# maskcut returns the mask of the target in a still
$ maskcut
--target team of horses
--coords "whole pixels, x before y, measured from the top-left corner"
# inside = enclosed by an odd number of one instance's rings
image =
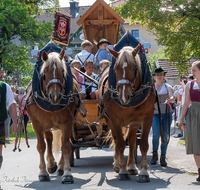
[[[119,180],[126,180],[130,179],[130,175],[138,175],[138,170],[134,158],[134,145],[136,141],[136,134],[140,125],[141,127],[141,135],[140,148],[142,155],[139,177],[139,182],[146,182],[150,181],[147,169],[147,163],[146,158],[148,147],[148,136],[152,122],[154,110],[154,104],[155,94],[151,93],[145,101],[140,105],[136,107],[123,107],[123,105],[127,105],[132,97],[132,93],[140,89],[143,74],[142,72],[140,59],[138,54],[140,47],[140,43],[135,49],[129,46],[125,47],[119,52],[112,50],[109,51],[115,59],[116,57],[116,62],[114,67],[116,74],[117,88],[119,101],[121,102],[122,106],[111,100],[112,98],[109,99],[104,102],[104,107],[107,108],[103,115],[112,134],[114,145],[114,170],[119,173]],[[50,181],[49,174],[53,173],[57,170],[60,175],[62,175],[62,183],[73,183],[74,181],[71,171],[69,158],[71,154],[70,141],[74,119],[74,117],[77,107],[74,102],[70,102],[62,111],[48,112],[42,109],[35,103],[27,106],[27,111],[32,123],[37,136],[37,149],[40,155],[39,174],[39,181]],[[63,48],[59,54],[54,52],[47,54],[44,50],[42,56],[43,64],[40,73],[42,85],[42,92],[52,105],[56,105],[61,98],[66,79],[67,71],[65,61],[64,62],[65,52]],[[98,86],[99,92],[99,103],[108,89],[108,81],[105,80],[108,75],[109,68],[107,68],[102,75]],[[55,161],[52,149],[52,142],[60,141],[61,137],[61,158],[58,164]],[[126,136],[128,138],[129,152],[127,165],[124,158],[125,140]],[[60,129],[62,135],[53,139],[52,129]],[[46,166],[44,155],[46,147],[44,136],[47,144],[47,164]],[[74,93],[78,93],[76,81],[73,79],[74,89]],[[129,81],[125,83],[121,83],[122,80]],[[134,70],[138,69],[137,75]]]

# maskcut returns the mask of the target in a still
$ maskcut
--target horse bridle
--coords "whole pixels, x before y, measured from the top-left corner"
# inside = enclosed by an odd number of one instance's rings
[[[64,95],[65,91],[65,82],[66,80],[64,74],[63,77],[63,83],[58,79],[54,77],[50,79],[50,80],[46,82],[45,79],[45,74],[44,72],[41,78],[41,80],[45,82],[46,86],[46,90],[43,92],[41,87],[41,92],[44,98],[47,96],[43,95],[45,94],[43,93],[48,94],[48,98],[49,102],[53,103],[52,102],[49,98],[49,95],[48,88],[52,85],[56,84],[60,86],[61,88],[61,90],[59,94],[61,95],[59,101],[58,99],[58,103],[60,102]]]
[[[130,80],[127,79],[122,77],[123,78],[118,79],[117,84],[117,88],[119,88],[119,86],[126,85],[131,86],[132,90],[135,90],[135,81],[137,77],[138,72],[138,68],[136,64],[135,69],[135,75],[134,79],[130,81]]]

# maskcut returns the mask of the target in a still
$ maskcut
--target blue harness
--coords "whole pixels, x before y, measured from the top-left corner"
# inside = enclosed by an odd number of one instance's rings
[[[151,91],[153,92],[153,86],[152,88],[148,88],[144,89],[142,93],[139,95],[131,98],[131,101],[126,105],[122,105],[118,99],[117,94],[113,93],[113,98],[115,99],[116,103],[123,107],[129,107],[133,106],[136,107],[143,103],[148,97]],[[151,75],[145,54],[143,53],[141,48],[140,46],[140,50],[139,55],[141,63],[142,71],[142,85],[147,85],[145,84],[151,85]],[[138,42],[128,31],[121,39],[117,44],[115,47],[115,50],[119,52],[124,46],[130,46],[134,48],[140,43]],[[116,59],[112,57],[112,63],[109,72],[108,80],[109,84],[109,88],[114,89],[116,89],[117,88],[115,72],[114,67],[116,60]],[[110,93],[109,91],[106,92]]]
[[[39,107],[41,107],[41,109],[52,112],[53,111],[59,111],[65,108],[69,103],[69,97],[68,99],[67,95],[73,92],[73,82],[71,70],[68,64],[66,62],[67,70],[66,83],[65,88],[64,86],[65,91],[66,99],[61,99],[59,105],[53,105],[47,101],[45,101],[41,98],[42,96],[41,90],[42,91],[40,83],[40,70],[43,63],[42,59],[41,58],[42,52],[44,51],[48,53],[52,52],[51,51],[55,52],[60,53],[61,49],[62,48],[58,47],[53,41],[48,43],[47,43],[45,47],[44,48],[40,50],[40,53],[39,58],[35,65],[32,82],[32,84],[33,98]]]

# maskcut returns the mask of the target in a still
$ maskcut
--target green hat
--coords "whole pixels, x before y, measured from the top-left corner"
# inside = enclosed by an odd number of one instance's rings
[[[153,75],[163,73],[167,73],[162,67],[158,67],[157,69],[156,67],[153,73]]]
[[[112,44],[105,39],[101,39],[97,45],[97,46],[99,50],[99,46],[104,43],[107,43],[108,45]]]

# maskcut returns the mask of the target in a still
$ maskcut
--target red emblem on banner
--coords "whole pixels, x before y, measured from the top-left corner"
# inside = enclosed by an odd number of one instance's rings
[[[67,23],[63,20],[60,20],[59,23],[59,28],[58,28],[60,35],[63,35],[61,36],[65,35],[66,31],[66,27]]]

